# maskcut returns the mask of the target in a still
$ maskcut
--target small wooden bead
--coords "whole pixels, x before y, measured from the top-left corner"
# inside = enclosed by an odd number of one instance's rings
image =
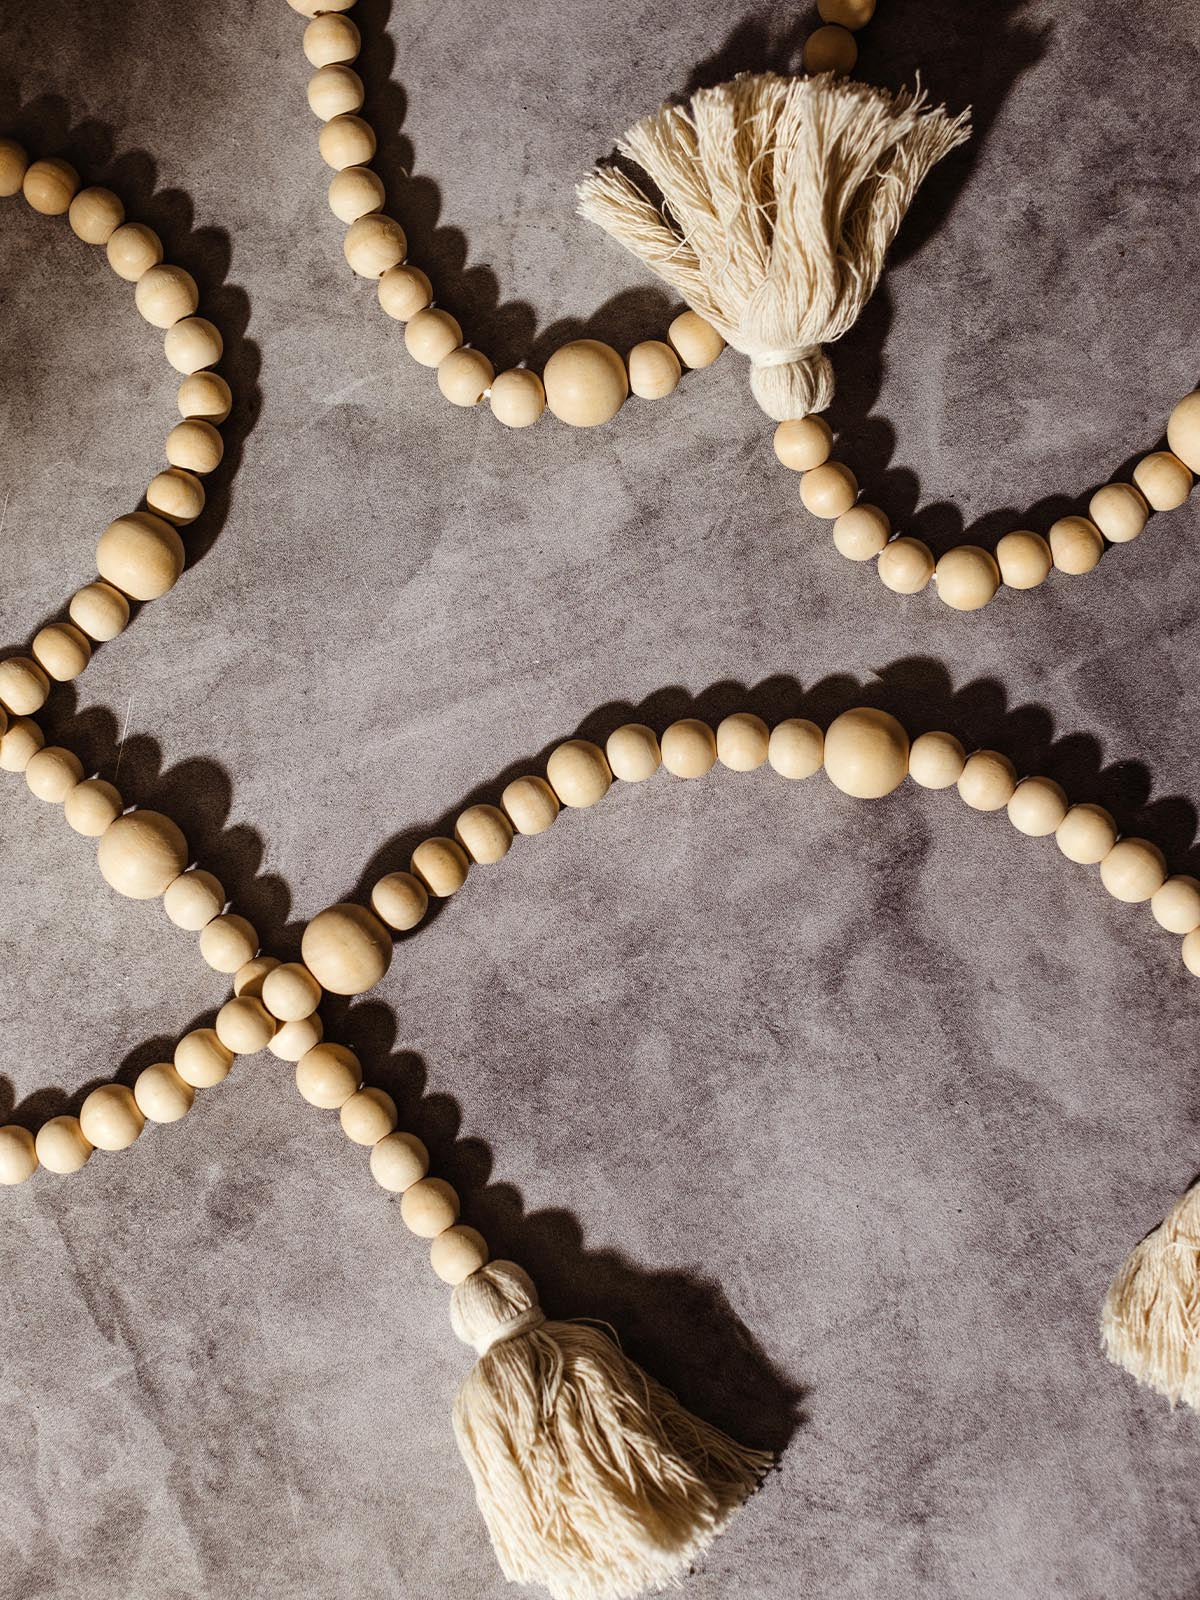
[[[526,368],[514,368],[501,373],[493,380],[489,399],[493,416],[503,425],[510,428],[524,428],[536,422],[546,407],[545,391],[540,376]]]
[[[938,561],[935,570],[937,593],[940,599],[954,610],[972,611],[985,606],[995,594],[1000,584],[1000,570],[993,556],[984,549],[969,545],[962,545],[948,551]]]
[[[430,1261],[436,1275],[448,1285],[457,1286],[482,1268],[489,1259],[488,1246],[482,1235],[475,1229],[465,1225],[454,1225],[432,1240],[430,1248]]]
[[[1192,488],[1192,474],[1180,458],[1169,452],[1156,452],[1143,457],[1133,471],[1134,482],[1152,510],[1162,512],[1177,508],[1187,500]]]
[[[463,347],[451,352],[437,366],[437,379],[440,392],[450,403],[463,407],[470,407],[479,403],[494,378],[494,369],[488,357],[477,349]]]
[[[430,894],[439,898],[447,898],[457,892],[467,880],[470,863],[465,851],[454,839],[434,837],[422,841],[414,850],[411,862],[411,871],[425,886]]]
[[[347,64],[356,60],[361,48],[361,35],[355,23],[347,16],[326,12],[315,17],[305,30],[302,45],[306,58],[311,65],[318,68],[334,64]]]
[[[344,12],[351,9],[356,0],[287,0],[293,10],[306,17],[313,18],[319,14]]]
[[[120,590],[105,582],[99,581],[88,585],[76,592],[69,605],[69,614],[73,622],[95,642],[106,642],[117,637],[128,624],[130,613],[128,600]]]
[[[174,1051],[174,1065],[182,1080],[195,1088],[213,1087],[228,1075],[234,1059],[234,1052],[221,1042],[215,1030],[211,1028],[202,1028],[191,1031],[179,1040]]]
[[[263,991],[266,980],[280,965],[278,958],[267,955],[258,955],[247,960],[235,971],[233,978],[233,987],[234,995],[239,997],[244,995],[263,1001]]]
[[[54,804],[61,804],[84,777],[82,763],[74,753],[60,747],[44,747],[32,755],[25,769],[25,779],[30,791],[41,800]]]
[[[682,373],[680,360],[671,346],[661,341],[650,340],[640,342],[630,350],[627,360],[629,386],[632,393],[641,399],[658,400],[671,394],[678,386]]]
[[[1115,481],[1097,490],[1089,502],[1089,517],[1106,539],[1114,543],[1131,541],[1142,532],[1148,519],[1148,506],[1140,491],[1131,484]]]
[[[613,776],[623,782],[642,782],[654,775],[661,763],[661,752],[656,734],[649,726],[634,723],[618,727],[607,739],[605,749],[606,758]]]
[[[1068,802],[1064,791],[1055,781],[1046,777],[1036,776],[1021,780],[1007,804],[1007,812],[1010,822],[1022,833],[1031,837],[1044,837],[1056,832],[1067,814]]]
[[[1080,864],[1098,864],[1110,852],[1116,842],[1117,832],[1114,820],[1104,808],[1097,805],[1084,803],[1072,806],[1056,831],[1055,838],[1061,852],[1067,859]]]
[[[392,955],[392,940],[385,926],[365,907],[349,903],[338,903],[321,912],[310,921],[302,936],[301,947],[303,961],[324,990],[341,995],[353,995],[365,992],[379,982],[389,969]]]
[[[26,1128],[14,1124],[0,1127],[0,1185],[14,1186],[27,1180],[37,1168],[38,1162],[34,1137]]]
[[[890,714],[874,708],[858,707],[844,712],[834,720],[826,732],[824,743],[824,765],[827,776],[839,790],[855,798],[868,799],[880,798],[891,792],[902,782],[908,771],[909,739],[903,726]]]
[[[351,166],[335,174],[328,187],[328,203],[335,216],[344,223],[350,224],[382,209],[386,201],[386,191],[382,179],[371,168],[363,166]],[[384,294],[381,282],[380,301],[384,305]]]
[[[105,881],[120,894],[133,899],[151,899],[162,895],[168,886],[183,870],[187,862],[188,848],[183,834],[171,819],[151,810],[138,809],[116,818],[100,837],[97,849],[98,867]]]
[[[199,478],[184,469],[172,467],[152,478],[146,492],[148,510],[175,526],[189,525],[201,514],[205,501],[205,491]]]
[[[611,785],[612,775],[604,752],[592,742],[573,738],[556,747],[547,760],[547,779],[561,804],[573,809],[587,808],[601,801]]]
[[[406,324],[404,337],[406,349],[412,358],[424,367],[436,368],[445,357],[462,343],[461,329],[456,319],[443,309],[431,308],[416,312]]]
[[[909,755],[909,774],[919,786],[932,790],[943,790],[955,785],[961,776],[966,763],[966,754],[961,742],[953,735],[944,731],[931,731],[918,736],[912,743]]]
[[[338,1044],[326,1042],[314,1047],[297,1063],[295,1076],[297,1089],[306,1101],[322,1109],[338,1109],[361,1087],[362,1079],[361,1063],[353,1052]]]
[[[305,1054],[323,1041],[323,1022],[318,1012],[304,1019],[282,1023],[268,1044],[268,1049],[280,1059],[293,1063],[299,1062]]]
[[[70,827],[81,836],[99,838],[122,812],[124,802],[119,792],[112,784],[97,778],[85,780],[74,787],[64,800],[64,817]]]
[[[379,1186],[392,1193],[402,1193],[426,1176],[429,1165],[428,1152],[423,1142],[415,1135],[405,1132],[395,1132],[386,1136],[373,1146],[370,1158],[370,1172]]]
[[[501,805],[518,832],[524,835],[537,835],[551,826],[559,812],[559,802],[550,785],[540,777],[530,775],[517,778],[507,785],[501,795]]]
[[[810,75],[829,73],[845,75],[853,71],[858,55],[857,45],[851,32],[839,25],[830,24],[819,27],[808,37],[803,48],[802,61],[804,71]]]
[[[703,720],[687,718],[676,721],[665,730],[660,741],[662,766],[674,776],[684,779],[698,778],[709,772],[716,763],[717,755],[716,739],[712,728]]]
[[[882,509],[866,503],[857,503],[834,521],[833,536],[835,547],[845,558],[856,561],[865,561],[875,558],[887,545],[891,530],[890,519]]]
[[[307,88],[307,99],[311,111],[326,123],[336,117],[357,112],[363,106],[365,95],[362,80],[352,67],[343,63],[331,63],[318,68],[310,78]]]
[[[1030,530],[1015,530],[1001,537],[997,545],[996,558],[1002,582],[1008,587],[1019,590],[1031,589],[1041,584],[1050,572],[1053,562],[1050,546],[1042,536]]]
[[[16,773],[23,773],[33,755],[44,746],[45,738],[40,726],[29,718],[22,717],[12,720],[0,738],[0,769]]]
[[[1171,876],[1152,896],[1150,903],[1152,914],[1160,926],[1174,934],[1185,935],[1200,926],[1200,881],[1189,875]]]
[[[232,408],[232,394],[229,384],[221,375],[211,371],[203,371],[186,376],[177,393],[177,407],[182,418],[197,418],[218,426],[227,419]]]
[[[22,184],[28,165],[28,157],[24,149],[12,138],[0,138],[0,197],[11,197],[21,192]]]
[[[79,191],[71,202],[68,213],[69,223],[76,236],[89,245],[105,245],[115,229],[123,223],[125,216],[124,205],[117,195],[107,188],[94,186]]]
[[[771,730],[768,748],[768,759],[771,766],[780,776],[790,780],[799,780],[812,776],[823,766],[824,734],[816,724],[806,719],[790,718],[782,721]]]
[[[179,534],[168,522],[150,512],[134,512],[118,518],[107,527],[97,544],[96,561],[101,576],[126,595],[140,601],[149,601],[160,597],[171,589],[184,569],[185,553]]]
[[[180,1120],[193,1106],[195,1095],[194,1087],[184,1081],[171,1063],[155,1063],[144,1069],[139,1075],[134,1086],[134,1097],[139,1110],[146,1119],[158,1123],[168,1123]]]
[[[186,931],[199,932],[222,912],[226,899],[224,887],[214,875],[204,870],[194,870],[181,874],[170,883],[164,893],[163,900],[164,911],[172,923]]]
[[[381,308],[396,321],[408,321],[430,306],[433,296],[432,286],[428,277],[422,270],[409,264],[394,266],[384,273],[379,282],[378,297]]]
[[[957,783],[958,793],[965,803],[973,809],[988,812],[1006,807],[1016,789],[1016,773],[1012,762],[1000,752],[989,750],[980,750],[972,753],[967,759]]]
[[[1164,883],[1167,875],[1165,858],[1158,846],[1145,839],[1131,837],[1120,839],[1100,862],[1100,876],[1105,887],[1114,898],[1126,903],[1140,903],[1149,900]]]
[[[742,712],[729,715],[720,722],[716,730],[716,746],[718,759],[723,766],[735,772],[746,772],[758,769],[768,760],[770,732],[766,723],[755,714]]]
[[[254,957],[259,947],[258,935],[252,924],[242,916],[232,913],[218,915],[204,925],[199,934],[199,948],[202,959],[214,970],[231,975]]]
[[[401,1200],[401,1216],[408,1229],[419,1237],[433,1240],[456,1222],[460,1212],[459,1198],[454,1188],[445,1180],[425,1177],[419,1180],[404,1191]]]
[[[935,563],[931,551],[922,541],[903,535],[891,541],[879,555],[876,568],[879,578],[888,589],[895,593],[907,595],[919,592],[926,587],[935,570]]]
[[[696,370],[706,368],[715,362],[725,347],[725,340],[711,324],[694,311],[688,310],[675,317],[668,327],[668,340],[684,366]]]
[[[106,243],[106,256],[111,269],[125,281],[135,283],[150,269],[163,260],[163,249],[161,241],[153,229],[138,223],[125,223],[114,230]]]
[[[135,287],[135,304],[142,317],[153,326],[164,330],[195,314],[199,301],[199,291],[191,274],[177,265],[163,263],[150,267],[138,280]]]
[[[1098,563],[1104,551],[1104,541],[1095,525],[1088,518],[1069,516],[1058,520],[1051,526],[1048,537],[1055,567],[1068,574],[1077,575],[1091,571]]]
[[[424,917],[428,903],[428,894],[421,881],[408,872],[398,871],[386,875],[375,883],[371,893],[372,906],[377,915],[390,927],[398,931],[407,931],[417,926]]]
[[[219,330],[207,319],[195,315],[177,323],[167,331],[164,340],[164,349],[167,360],[174,370],[187,376],[216,365],[223,353],[223,341]]]
[[[8,712],[17,717],[32,716],[44,705],[49,693],[49,678],[36,661],[26,657],[15,656],[0,662],[0,702]]]
[[[318,145],[322,159],[334,170],[341,171],[348,167],[368,165],[375,155],[377,145],[375,133],[368,122],[356,115],[342,115],[325,122],[318,135]]]
[[[321,986],[309,970],[299,962],[277,965],[267,976],[263,984],[262,999],[270,1013],[282,1022],[302,1021],[318,1009],[322,996]]]
[[[61,622],[51,624],[39,631],[32,643],[32,654],[51,679],[61,682],[69,681],[83,673],[91,658],[91,645],[85,634],[76,626]]]
[[[569,342],[555,351],[547,362],[542,376],[547,406],[556,417],[571,426],[591,427],[605,424],[619,411],[628,394],[628,381],[624,362],[612,347],[598,340],[584,339]]]
[[[854,473],[841,462],[829,461],[803,474],[800,481],[800,499],[808,511],[819,518],[833,520],[840,517],[854,505],[858,494],[858,485]]]
[[[851,30],[862,29],[870,20],[874,13],[876,0],[817,0],[817,10],[823,22],[838,25]]]
[[[91,1156],[94,1146],[84,1137],[78,1118],[70,1115],[62,1115],[49,1119],[39,1130],[34,1144],[40,1165],[57,1174],[68,1174],[81,1170]]]
[[[164,452],[171,465],[202,475],[212,472],[222,459],[224,446],[220,432],[208,422],[189,418],[182,421],[169,431]]]
[[[68,212],[71,202],[80,187],[80,177],[72,165],[61,158],[52,157],[34,161],[25,171],[22,183],[22,191],[27,201],[34,210],[43,215],[61,215]]]
[[[1200,390],[1196,390],[1180,400],[1171,413],[1167,427],[1167,438],[1170,451],[1177,458],[1192,472],[1200,475]]]
[[[132,1091],[125,1085],[115,1082],[102,1085],[87,1095],[80,1109],[79,1120],[83,1136],[93,1147],[107,1151],[118,1151],[134,1144],[144,1127],[145,1117],[136,1102]]]
[[[458,817],[455,824],[455,836],[473,862],[480,864],[495,864],[507,854],[513,838],[513,828],[507,816],[498,807],[477,803],[465,809]]]
[[[236,1055],[248,1055],[257,1053],[266,1047],[275,1031],[275,1021],[268,1014],[260,1001],[251,996],[236,996],[224,1004],[217,1013],[215,1029],[219,1041]]]
[[[343,250],[347,263],[356,274],[365,278],[378,279],[388,270],[403,263],[407,252],[407,239],[403,228],[393,219],[379,212],[373,212],[353,222],[347,230]]]
[[[391,1096],[380,1088],[364,1088],[351,1095],[340,1107],[339,1118],[343,1132],[351,1141],[370,1148],[396,1129],[398,1115],[396,1105]]]
[[[1190,973],[1196,976],[1200,976],[1200,930],[1194,930],[1183,938],[1181,948],[1182,959],[1185,966]]]
[[[823,417],[813,414],[803,418],[786,420],[778,424],[773,437],[774,452],[779,462],[790,470],[806,472],[823,465],[829,458],[833,443],[833,431]]]

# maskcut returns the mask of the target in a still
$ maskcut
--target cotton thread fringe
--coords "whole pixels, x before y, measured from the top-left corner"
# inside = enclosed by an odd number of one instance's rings
[[[1135,1247],[1110,1288],[1102,1312],[1102,1341],[1105,1354],[1139,1381],[1165,1395],[1173,1406],[1181,1401],[1200,1410],[1200,1185],[1189,1190],[1174,1206],[1162,1223]]]

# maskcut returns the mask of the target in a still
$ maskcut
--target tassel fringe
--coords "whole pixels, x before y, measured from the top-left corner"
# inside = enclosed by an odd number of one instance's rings
[[[1161,1225],[1135,1247],[1110,1288],[1102,1311],[1102,1344],[1108,1358],[1128,1371],[1137,1381],[1165,1395],[1173,1407],[1178,1401],[1200,1410],[1200,1188],[1190,1189],[1175,1205]]]

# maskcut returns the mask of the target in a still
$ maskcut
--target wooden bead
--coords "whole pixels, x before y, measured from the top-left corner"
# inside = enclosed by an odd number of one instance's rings
[[[1134,482],[1151,508],[1159,512],[1175,509],[1186,501],[1192,489],[1192,476],[1187,466],[1171,452],[1156,452],[1143,457],[1133,471]]]
[[[370,125],[357,115],[342,115],[325,122],[318,135],[318,145],[321,156],[328,166],[339,171],[351,166],[364,166],[370,163],[376,152],[376,136]]]
[[[49,678],[36,661],[26,657],[15,656],[0,662],[0,702],[9,713],[16,717],[32,716],[44,705],[49,693]]]
[[[725,347],[725,340],[711,324],[694,311],[688,310],[675,317],[668,327],[668,340],[684,366],[690,369],[703,369],[714,363]]]
[[[618,727],[607,739],[605,749],[606,758],[613,776],[623,782],[642,782],[654,775],[661,763],[661,752],[656,734],[649,726],[634,723]]]
[[[197,418],[218,426],[227,419],[232,408],[232,394],[229,384],[221,375],[211,371],[203,371],[186,376],[177,393],[177,407],[182,418]]]
[[[649,340],[640,342],[630,350],[627,360],[628,379],[631,392],[640,398],[656,401],[669,395],[678,387],[682,373],[680,360],[671,346],[661,341]]]
[[[40,726],[29,718],[22,717],[12,720],[0,738],[0,769],[16,773],[24,773],[32,755],[44,746],[45,738]]]
[[[966,763],[965,751],[960,741],[953,735],[944,731],[931,731],[918,736],[912,743],[909,754],[909,774],[919,786],[932,790],[943,790],[956,784],[961,776]]]
[[[424,366],[436,368],[447,355],[462,343],[461,329],[456,319],[443,309],[431,308],[416,312],[406,324],[404,337],[406,349],[415,361]]]
[[[202,475],[212,472],[223,458],[223,441],[220,432],[209,423],[199,419],[188,418],[182,421],[169,431],[164,452],[171,465]]]
[[[386,271],[402,263],[407,253],[407,239],[403,229],[395,220],[379,212],[374,212],[358,219],[349,226],[344,242],[343,251],[347,263],[358,276],[377,280]]]
[[[150,269],[163,260],[163,249],[161,241],[154,230],[143,224],[125,223],[114,230],[106,243],[106,256],[111,269],[125,281],[135,283]]]
[[[1055,781],[1046,777],[1037,776],[1023,779],[1017,786],[1007,804],[1007,813],[1010,821],[1017,830],[1030,837],[1044,837],[1056,832],[1067,814],[1068,802],[1064,791]]]
[[[191,1031],[179,1040],[174,1051],[174,1065],[182,1080],[195,1088],[213,1087],[228,1075],[234,1058],[234,1052],[221,1042],[215,1030],[211,1028],[202,1028]]]
[[[98,867],[105,881],[120,894],[133,899],[151,899],[160,896],[187,865],[188,849],[184,835],[171,819],[152,810],[138,809],[116,818],[100,837],[97,849]]]
[[[806,472],[823,465],[829,458],[833,443],[833,431],[823,417],[813,414],[803,418],[786,420],[778,424],[773,437],[774,452],[779,462],[790,470]]]
[[[171,1063],[155,1063],[144,1069],[139,1075],[134,1086],[135,1101],[144,1118],[157,1123],[168,1123],[180,1120],[193,1106],[195,1095],[194,1087],[184,1081]]]
[[[1111,815],[1101,806],[1085,803],[1072,806],[1056,831],[1055,838],[1061,853],[1068,859],[1080,864],[1098,864],[1110,852],[1116,842],[1117,830]]]
[[[1152,896],[1150,903],[1152,914],[1159,925],[1171,933],[1185,935],[1200,926],[1200,881],[1189,875],[1171,876]]]
[[[339,1118],[343,1132],[351,1141],[364,1146],[372,1147],[396,1128],[398,1115],[395,1103],[391,1096],[380,1088],[364,1088],[351,1095],[340,1107]]]
[[[862,29],[870,20],[874,13],[876,0],[817,0],[817,10],[823,22],[838,25],[851,30]]]
[[[922,541],[903,535],[891,541],[879,555],[876,568],[878,576],[885,586],[894,593],[907,595],[919,592],[926,587],[935,570],[935,564],[931,551]]]
[[[371,168],[363,166],[351,166],[335,174],[328,187],[328,203],[335,216],[344,223],[351,224],[370,214],[381,210],[386,202],[386,191],[382,179]],[[381,283],[380,302],[387,308]]]
[[[490,1257],[487,1243],[478,1231],[466,1225],[457,1225],[449,1228],[432,1240],[430,1248],[430,1261],[436,1275],[447,1284],[457,1286],[483,1267]]]
[[[1068,574],[1077,575],[1090,571],[1098,564],[1104,549],[1103,539],[1095,525],[1084,517],[1069,516],[1058,520],[1051,526],[1048,537],[1055,567]]]
[[[609,345],[597,340],[585,339],[568,342],[555,351],[547,362],[542,376],[547,406],[556,417],[571,426],[590,427],[604,424],[618,412],[628,393],[628,381],[625,366],[617,352]]]
[[[856,798],[868,799],[881,798],[894,790],[908,773],[909,738],[901,724],[888,713],[874,708],[860,707],[846,711],[836,718],[826,732],[824,743],[824,768],[831,782],[844,793]]]
[[[99,838],[122,812],[124,802],[119,792],[112,784],[97,778],[85,780],[74,787],[64,800],[64,817],[70,827],[81,836]]]
[[[717,759],[730,771],[745,772],[755,770],[765,763],[769,754],[770,732],[766,723],[755,714],[742,712],[729,715],[720,722],[716,730]]]
[[[411,871],[423,883],[430,894],[439,898],[448,898],[458,891],[467,880],[470,863],[465,851],[454,839],[434,836],[423,841],[415,848],[411,861]]]
[[[79,1118],[82,1135],[93,1147],[107,1151],[118,1151],[134,1144],[144,1127],[145,1117],[135,1100],[133,1093],[127,1086],[115,1082],[102,1085],[87,1095],[80,1109]]]
[[[835,547],[845,558],[856,561],[872,560],[887,545],[891,530],[890,519],[882,509],[866,503],[857,503],[836,519],[832,528]]]
[[[392,941],[385,926],[365,907],[349,903],[338,903],[324,910],[310,921],[302,936],[301,947],[303,961],[324,990],[341,995],[353,995],[365,992],[378,983],[387,972],[392,957]]]
[[[540,376],[526,368],[514,368],[501,373],[493,380],[489,399],[493,416],[503,425],[510,428],[524,428],[536,422],[546,407],[545,391]]]
[[[386,1136],[373,1146],[370,1158],[370,1172],[379,1186],[392,1193],[402,1193],[426,1176],[429,1164],[428,1152],[422,1141],[411,1133],[395,1132]]]
[[[827,462],[803,474],[800,481],[800,499],[808,511],[817,517],[828,520],[838,519],[854,505],[858,494],[858,485],[854,474],[845,464],[834,461]]]
[[[458,817],[455,824],[455,836],[472,861],[479,864],[495,864],[507,854],[513,838],[513,828],[507,816],[498,807],[477,803],[465,809]]]
[[[248,959],[237,969],[233,976],[233,993],[238,997],[245,995],[262,1001],[265,981],[280,964],[278,958],[267,955],[258,955]]]
[[[43,215],[61,215],[67,213],[72,200],[80,187],[80,177],[72,165],[61,158],[52,157],[38,160],[29,165],[23,176],[22,191],[26,200],[34,210]]]
[[[985,606],[995,594],[1000,582],[999,567],[991,554],[980,547],[962,545],[948,551],[938,561],[935,570],[937,593],[940,599],[954,610],[972,611]]]
[[[1200,976],[1200,930],[1195,930],[1182,938],[1181,953],[1183,962],[1188,971],[1194,975]]]
[[[38,798],[48,803],[62,804],[83,777],[82,763],[74,753],[60,747],[44,747],[32,755],[25,769],[25,777],[28,788]]]
[[[180,874],[168,886],[163,895],[163,908],[170,921],[185,931],[199,932],[222,912],[226,899],[224,887],[214,874],[198,869]]]
[[[365,96],[362,80],[352,67],[343,63],[331,63],[319,67],[310,78],[307,88],[307,99],[311,111],[326,123],[336,117],[357,112],[362,108]]]
[[[84,1137],[78,1118],[70,1115],[61,1115],[50,1119],[39,1129],[35,1142],[36,1153],[40,1164],[48,1170],[57,1174],[68,1174],[81,1170],[91,1156],[94,1146]]]
[[[840,25],[830,24],[818,28],[808,37],[803,48],[802,62],[805,73],[812,75],[827,73],[846,75],[852,71],[857,61],[858,53],[856,41],[848,30]]]
[[[516,831],[524,835],[537,835],[549,828],[559,813],[559,802],[550,785],[540,777],[529,775],[517,778],[507,785],[501,795],[501,806],[512,822]]]
[[[401,1200],[401,1216],[408,1229],[420,1238],[433,1239],[455,1224],[460,1212],[459,1198],[454,1188],[445,1180],[425,1177],[419,1180],[404,1191]]]
[[[242,916],[232,913],[216,915],[201,928],[199,936],[199,947],[202,958],[213,970],[228,974],[235,972],[254,957],[259,947],[258,935],[252,924]]]
[[[179,373],[190,375],[215,365],[223,355],[223,341],[219,330],[207,319],[195,316],[177,323],[167,331],[164,340],[164,351],[169,364]]]
[[[772,768],[781,776],[790,780],[804,779],[819,771],[823,764],[824,734],[816,724],[806,719],[788,718],[776,725],[771,731],[768,747],[768,760]]]
[[[236,1055],[248,1055],[257,1053],[266,1047],[275,1032],[275,1023],[260,1001],[251,996],[236,996],[224,1004],[217,1013],[215,1029],[219,1041]]]
[[[361,48],[361,35],[355,23],[347,16],[326,12],[315,17],[305,30],[301,44],[307,60],[314,67],[352,63],[357,57]]]
[[[1100,862],[1100,876],[1105,887],[1114,898],[1126,903],[1140,903],[1149,900],[1164,883],[1167,875],[1165,858],[1158,846],[1145,839],[1131,837],[1120,839]]]
[[[1167,438],[1170,451],[1193,473],[1200,474],[1200,390],[1196,390],[1180,400],[1171,413],[1167,427]]]
[[[968,757],[957,782],[958,793],[965,803],[973,809],[988,812],[1006,807],[1016,789],[1016,773],[1012,762],[1000,752],[979,749]]]
[[[421,881],[408,872],[398,871],[386,875],[375,883],[371,893],[372,906],[377,915],[390,927],[398,931],[407,931],[417,926],[424,917],[428,903],[428,894]]]
[[[409,264],[392,267],[384,273],[379,282],[378,297],[381,308],[397,321],[408,321],[432,304],[433,292],[429,278],[422,270]]]
[[[23,148],[12,138],[0,138],[0,197],[10,197],[20,193],[29,158]]]
[[[351,9],[356,0],[288,0],[289,5],[302,16],[313,18],[319,14],[344,12]]]
[[[1106,539],[1114,543],[1131,541],[1142,532],[1148,519],[1148,506],[1140,491],[1132,484],[1117,482],[1103,486],[1091,497],[1088,510],[1090,519]]]
[[[304,1019],[282,1023],[268,1044],[268,1049],[280,1059],[293,1063],[299,1062],[305,1054],[323,1041],[323,1022],[318,1012]]]
[[[7,1125],[0,1128],[0,1185],[14,1186],[27,1180],[37,1168],[38,1162],[34,1137],[27,1129],[18,1125]]]
[[[205,503],[205,491],[199,478],[184,469],[172,467],[152,478],[146,492],[146,500],[149,511],[176,526],[188,525],[200,515]]]
[[[1031,589],[1041,584],[1050,572],[1053,562],[1050,546],[1042,536],[1030,530],[1015,530],[1001,537],[997,545],[996,558],[1002,582],[1008,587],[1019,590]]]
[[[89,245],[105,245],[115,229],[123,223],[125,216],[124,205],[117,195],[107,188],[93,186],[79,191],[71,202],[68,213],[69,223],[76,236]]]
[[[106,642],[118,636],[128,624],[130,613],[129,603],[125,595],[108,583],[98,581],[83,587],[73,596],[68,609],[72,621],[95,642]]]
[[[297,1089],[306,1101],[322,1109],[338,1109],[360,1088],[362,1081],[361,1065],[356,1055],[348,1049],[335,1043],[325,1042],[313,1048],[297,1063],[295,1076]]]
[[[664,768],[674,776],[684,779],[698,778],[709,772],[716,763],[717,755],[716,739],[712,728],[703,720],[687,718],[676,721],[665,730],[661,738],[661,761]]]
[[[271,1014],[281,1021],[287,1022],[303,1020],[317,1010],[322,997],[321,986],[309,970],[299,962],[277,965],[264,979],[261,998]]]
[[[168,592],[181,575],[185,559],[184,547],[178,533],[168,522],[150,512],[134,512],[118,518],[107,527],[97,544],[96,561],[101,576],[126,595],[140,601],[153,600]]]
[[[165,330],[196,313],[199,301],[199,291],[191,274],[177,265],[162,263],[150,267],[138,280],[135,287],[135,304],[142,317],[153,326]]]
[[[86,635],[76,626],[62,622],[51,624],[39,631],[32,643],[32,654],[50,678],[60,682],[70,681],[83,672],[91,658],[91,645]]]
[[[547,760],[547,779],[561,804],[573,809],[587,808],[601,800],[611,785],[612,775],[604,752],[592,742],[573,738],[556,747]]]
[[[464,347],[453,351],[444,358],[437,368],[437,383],[442,396],[451,403],[463,407],[470,407],[478,404],[494,378],[494,369],[489,359],[480,350]]]

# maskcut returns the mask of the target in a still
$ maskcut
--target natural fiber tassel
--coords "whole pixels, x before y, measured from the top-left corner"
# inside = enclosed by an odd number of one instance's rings
[[[1105,1354],[1139,1381],[1165,1395],[1173,1405],[1180,1401],[1200,1410],[1200,1188],[1191,1188],[1174,1206],[1162,1224],[1135,1247],[1108,1292],[1102,1314],[1102,1337]]]
[[[618,148],[645,170],[662,197],[662,208],[617,167],[600,168],[579,185],[579,209],[643,260],[752,363],[751,385],[760,406],[777,421],[825,409],[834,394],[833,370],[821,347],[847,332],[875,288],[889,247],[918,186],[937,161],[969,136],[969,112],[952,120],[943,109],[928,109],[922,92],[895,94],[827,74],[809,79],[750,74],[696,93],[688,106],[668,105],[633,128]]]
[[[770,1456],[740,1447],[718,1430],[690,1415],[673,1396],[626,1358],[612,1338],[592,1325],[546,1321],[530,1277],[514,1263],[498,1260],[472,1275],[454,1291],[451,1318],[456,1335],[480,1357],[456,1397],[454,1428],[503,1572],[511,1581],[543,1585],[556,1600],[622,1600],[675,1583],[719,1532],[770,1465]]]

